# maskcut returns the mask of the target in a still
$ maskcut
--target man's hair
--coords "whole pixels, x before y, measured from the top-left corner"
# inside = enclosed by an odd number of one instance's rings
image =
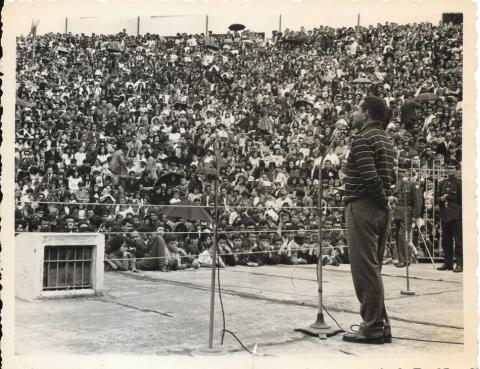
[[[115,236],[110,242],[110,247],[111,251],[118,251],[123,243],[125,242],[125,238],[122,236]]]
[[[132,219],[130,218],[126,218],[122,220],[122,225],[126,225],[127,223],[133,225],[134,225],[134,223]]]
[[[166,237],[164,238],[166,243],[168,243],[172,242],[177,241],[177,239],[176,235],[172,234],[168,234],[164,236]]]
[[[228,242],[228,238],[227,238],[226,234],[220,234],[218,237],[218,241],[223,240],[226,242]]]
[[[387,111],[387,106],[385,101],[381,98],[374,96],[368,96],[364,98],[364,99],[361,105],[362,111],[368,111],[372,119],[377,120],[384,122],[386,117]]]

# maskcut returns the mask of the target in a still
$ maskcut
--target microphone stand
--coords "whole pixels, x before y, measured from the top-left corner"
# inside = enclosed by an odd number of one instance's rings
[[[406,191],[403,191],[404,200],[405,206],[405,244],[406,242],[405,251],[406,274],[406,290],[401,290],[401,295],[405,295],[410,296],[415,295],[415,291],[410,290],[410,278],[409,274],[410,254],[410,233],[408,229],[409,228],[408,217],[407,195]],[[408,183],[411,187],[410,179]]]
[[[316,321],[306,329],[298,329],[297,331],[311,335],[317,336],[321,339],[325,339],[340,332],[339,330],[333,331],[331,328],[325,321],[323,311],[323,244],[323,234],[322,203],[323,199],[322,170],[325,157],[332,147],[338,132],[336,128],[332,135],[332,138],[324,156],[322,155],[319,168],[319,181],[318,204],[318,238],[319,242],[318,247],[317,276],[318,286],[318,293],[319,303]]]
[[[221,347],[214,347],[213,342],[214,320],[215,296],[216,280],[217,260],[219,252],[218,247],[218,191],[219,183],[218,185],[219,167],[220,169],[219,160],[220,140],[218,132],[215,137],[214,145],[215,157],[216,161],[214,170],[215,176],[214,188],[215,192],[214,201],[215,199],[214,208],[214,225],[213,223],[214,231],[214,248],[211,273],[210,302],[209,331],[208,348],[203,347],[196,351],[196,353],[203,354],[217,355],[224,354],[225,350]]]

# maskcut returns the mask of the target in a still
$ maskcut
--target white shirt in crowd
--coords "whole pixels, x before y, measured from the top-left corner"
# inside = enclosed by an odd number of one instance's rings
[[[86,153],[82,152],[77,152],[74,156],[77,161],[77,165],[80,166],[82,166],[84,161],[86,157]]]

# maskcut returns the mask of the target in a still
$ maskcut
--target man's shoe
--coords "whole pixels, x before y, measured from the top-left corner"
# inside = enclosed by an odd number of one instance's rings
[[[398,268],[402,268],[406,266],[406,264],[404,263],[397,263],[396,266]]]
[[[437,270],[443,271],[446,270],[453,270],[453,266],[449,265],[444,263],[444,264],[437,268]]]
[[[464,272],[463,271],[463,267],[458,265],[457,265],[453,271],[453,272],[458,273]]]
[[[384,340],[384,336],[372,337],[363,336],[356,333],[347,333],[343,335],[343,341],[348,342],[354,343],[371,344],[384,344],[385,342]]]

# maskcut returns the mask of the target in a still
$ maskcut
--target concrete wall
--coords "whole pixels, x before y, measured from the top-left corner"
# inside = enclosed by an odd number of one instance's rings
[[[16,236],[15,241],[15,295],[20,298],[30,300],[53,297],[68,297],[80,295],[101,294],[103,289],[104,257],[104,248],[105,238],[103,234],[89,233],[74,233],[70,234],[54,233],[24,233]],[[94,245],[92,256],[91,279],[93,288],[61,291],[43,291],[43,274],[44,250],[46,246],[81,246]]]

